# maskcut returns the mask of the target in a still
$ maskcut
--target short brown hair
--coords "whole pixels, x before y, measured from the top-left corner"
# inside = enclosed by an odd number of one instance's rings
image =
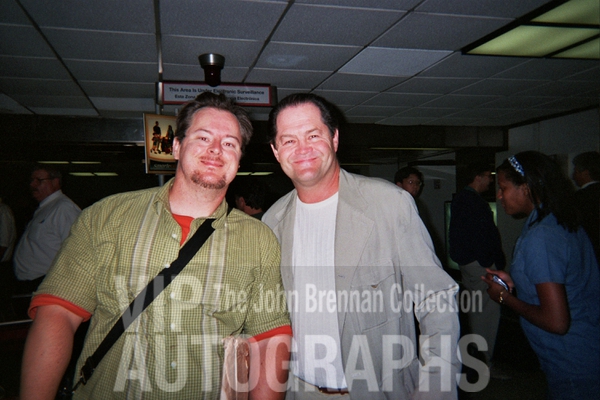
[[[187,131],[191,125],[193,117],[197,112],[204,108],[210,107],[215,109],[229,112],[235,116],[238,121],[242,140],[241,148],[243,152],[247,144],[249,143],[253,133],[253,128],[248,113],[231,99],[222,94],[217,94],[210,92],[203,92],[193,100],[185,104],[178,114],[176,120],[176,137],[181,143],[186,135]]]

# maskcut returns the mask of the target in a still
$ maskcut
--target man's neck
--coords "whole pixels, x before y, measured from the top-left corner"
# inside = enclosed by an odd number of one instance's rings
[[[479,194],[481,194],[481,191],[479,189],[479,185],[474,181],[467,185],[467,186],[471,188],[476,192]]]
[[[182,179],[176,177],[169,192],[169,202],[172,214],[188,216],[195,218],[209,217],[217,209],[222,202],[225,196],[227,188],[221,189],[208,189],[196,184],[191,184],[186,182]]]
[[[328,199],[339,191],[339,183],[340,169],[339,165],[335,165],[331,172],[327,174],[316,184],[308,186],[295,185],[300,200],[305,203],[316,203]]]

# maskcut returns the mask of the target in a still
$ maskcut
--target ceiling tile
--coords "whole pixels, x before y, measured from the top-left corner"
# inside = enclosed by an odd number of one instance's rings
[[[376,38],[400,18],[405,13],[398,11],[392,11],[370,10],[341,7],[316,6],[300,4],[294,4],[284,17],[274,34],[272,40],[282,42],[294,42],[365,46]],[[307,21],[310,21],[311,28],[307,30]],[[350,21],[353,29],[347,29]]]
[[[109,97],[113,98],[118,97],[132,98],[139,97],[155,99],[156,95],[156,87],[154,83],[146,83],[106,82],[84,81],[79,81],[88,96],[93,97]]]
[[[0,53],[4,56],[8,55],[21,56],[56,57],[51,49],[46,43],[38,32],[33,27],[5,25],[0,25]]]
[[[58,116],[62,115],[79,116],[83,116],[94,117],[99,115],[93,108],[76,108],[58,107],[54,108],[50,107],[32,107],[31,109],[35,114],[44,115],[56,115]]]
[[[16,95],[12,97],[22,104],[27,104],[31,109],[36,108],[63,108],[67,109],[86,108],[92,108],[91,104],[85,96],[64,96],[40,94],[32,94],[30,95]]]
[[[32,113],[13,99],[2,93],[0,93],[0,113],[21,114],[30,114]]]
[[[509,96],[505,97],[500,97],[494,100],[482,104],[478,107],[487,108],[499,108],[501,109],[506,108],[515,110],[526,109],[532,107],[537,106],[548,103],[557,99],[556,97],[532,96],[527,97],[521,96]]]
[[[598,66],[598,60],[579,60],[535,59],[529,60],[525,59],[522,63],[514,67],[498,73],[494,76],[495,78],[518,79],[535,79],[556,80],[582,72]]]
[[[411,9],[422,0],[377,0],[376,2],[372,0],[296,0],[296,3],[325,5],[334,6],[355,7],[373,9],[402,10],[409,10]]]
[[[477,79],[459,78],[430,78],[417,76],[409,79],[392,88],[387,90],[387,92],[408,93],[419,93],[442,94],[447,94],[468,86],[478,81]]]
[[[252,70],[248,76],[247,81],[255,83],[266,83],[283,88],[307,90],[311,90],[326,78],[331,73],[326,71],[308,71],[286,70],[274,70],[257,68]]]
[[[0,76],[6,77],[25,78],[41,78],[65,80],[69,80],[70,77],[67,71],[59,61],[53,58],[14,57],[8,56],[0,56]]]
[[[397,116],[393,117],[387,118],[378,122],[382,125],[407,126],[414,126],[423,125],[436,120],[436,118],[424,118],[406,117]]]
[[[48,38],[51,44],[63,59],[99,60],[141,62],[152,62],[157,60],[156,41],[154,35],[107,32],[72,30],[67,30],[51,28],[46,28],[42,30]]]
[[[453,92],[453,94],[470,95],[500,95],[505,96],[529,90],[529,89],[536,88],[535,90],[549,81],[534,80],[485,79],[459,90]]]
[[[286,3],[272,1],[268,2],[229,0],[222,0],[207,2],[192,0],[161,0],[161,30],[164,35],[200,36],[208,38],[231,38],[247,40],[265,40],[273,29],[286,7]]]
[[[377,92],[344,91],[340,90],[339,91],[331,90],[321,90],[317,89],[312,92],[325,98],[329,101],[338,106],[342,106],[349,105],[353,106],[357,104],[360,104],[377,94]]]
[[[28,95],[34,95],[51,93],[62,96],[78,96],[83,94],[80,89],[73,81],[67,80],[35,79],[21,78],[0,78],[0,90],[6,94],[17,96],[21,94]]]
[[[204,82],[205,78],[204,70],[198,65],[189,65],[167,64],[163,64],[163,81],[185,81]],[[228,67],[226,66],[221,72],[221,81],[230,83],[237,82],[242,82],[248,71],[248,68],[242,68]]]
[[[151,112],[155,111],[155,101],[151,98],[126,98],[104,97],[90,97],[96,107],[100,110],[110,110],[133,111],[140,110],[144,112]]]
[[[335,73],[322,83],[318,88],[324,90],[340,90],[365,91],[383,91],[407,79],[406,77],[398,77],[354,74],[342,73]]]
[[[394,107],[362,105],[357,106],[353,107],[346,112],[346,115],[351,116],[377,116],[381,118],[390,117],[408,109],[408,107],[396,106]]]
[[[80,0],[40,1],[34,0],[20,0],[27,11],[36,21],[40,27],[52,27],[84,29],[103,31],[137,32],[154,34],[154,16],[152,0],[86,0],[83,7]]]
[[[458,113],[462,109],[458,108],[436,108],[420,107],[416,107],[398,113],[397,116],[400,117],[405,118],[409,117],[414,118],[431,118],[433,117],[438,118]]]
[[[455,53],[424,71],[419,76],[424,77],[479,78],[487,78],[526,62],[526,60],[520,58],[506,57],[495,57],[483,56],[463,55],[459,53]],[[528,79],[537,79],[531,77]],[[520,78],[526,79],[524,76]],[[507,76],[504,78],[511,78]]]
[[[390,76],[410,76],[418,73],[452,53],[445,51],[441,51],[410,49],[397,49],[370,47],[365,49],[356,56],[340,69],[340,72],[360,74],[366,74]]]
[[[426,103],[427,107],[431,107],[438,108],[436,107],[446,108],[450,107],[469,108],[478,106],[499,98],[498,96],[491,96],[487,95],[483,96],[467,95],[458,95],[451,94],[447,95],[444,95]]]
[[[158,80],[158,70],[157,63],[125,62],[103,61],[75,60],[67,59],[64,62],[77,80],[120,82],[153,82]]]
[[[438,96],[434,95],[424,94],[391,93],[390,93],[382,93],[375,96],[371,99],[365,102],[364,105],[394,106],[411,107],[418,106],[437,98]]]
[[[200,67],[198,56],[207,53],[214,53],[219,54],[225,57],[225,70],[229,67],[250,67],[255,61],[262,47],[262,43],[257,41],[204,38],[185,36],[165,36],[163,39],[163,63],[194,65]]]
[[[511,18],[517,18],[547,3],[549,0],[505,0],[501,1],[493,0],[479,0],[475,1],[469,0],[452,0],[451,2],[446,0],[427,0],[417,7],[416,11],[458,15],[468,15],[489,16]]]
[[[570,82],[562,81],[547,83],[529,90],[524,91],[518,94],[525,96],[570,96],[594,93],[600,95],[600,81],[595,82],[593,83],[585,81],[572,81]]]
[[[412,13],[372,43],[373,46],[384,47],[443,50],[455,51],[507,24],[511,20],[492,18],[462,17],[458,16],[416,13]]]
[[[0,14],[0,24],[4,23],[13,24],[17,24],[28,25],[31,23],[22,10],[15,1],[11,1],[3,0],[1,5],[2,11]]]
[[[336,70],[354,56],[362,48],[354,46],[315,45],[272,42],[267,45],[255,66],[259,68],[273,68],[294,69],[309,70],[317,68],[319,70]]]

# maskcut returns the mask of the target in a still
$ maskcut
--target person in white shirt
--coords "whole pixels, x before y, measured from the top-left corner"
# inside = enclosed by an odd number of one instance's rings
[[[35,291],[47,272],[62,243],[68,236],[71,226],[80,214],[81,210],[75,203],[62,192],[62,176],[59,170],[45,166],[36,166],[31,174],[30,187],[33,197],[40,203],[32,219],[27,226],[15,249],[13,260],[14,273],[20,284],[18,290],[24,293]]]

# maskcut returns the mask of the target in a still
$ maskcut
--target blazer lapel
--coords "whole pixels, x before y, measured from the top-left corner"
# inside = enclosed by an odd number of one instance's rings
[[[361,210],[367,206],[366,201],[356,186],[352,183],[353,177],[341,169],[335,240],[335,259],[336,287],[337,291],[349,290],[356,270],[360,263],[364,250],[375,224],[373,220],[365,216]],[[338,317],[341,331],[343,329],[346,313],[339,313]]]
[[[280,241],[281,249],[281,271],[283,283],[286,288],[293,288],[292,260],[293,248],[293,243],[294,221],[296,201],[297,196],[295,191],[293,191],[288,203],[275,215],[280,222],[272,229]]]

